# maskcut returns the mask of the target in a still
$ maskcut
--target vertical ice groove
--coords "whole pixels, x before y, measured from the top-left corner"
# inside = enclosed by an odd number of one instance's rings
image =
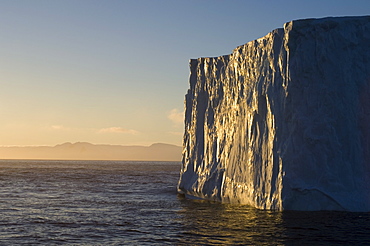
[[[190,87],[185,97],[185,129],[183,143],[183,163],[177,190],[189,196],[225,202],[246,204],[262,209],[285,210],[331,210],[370,211],[370,35],[370,16],[297,20],[289,22],[261,38],[237,47],[230,55],[190,60]]]

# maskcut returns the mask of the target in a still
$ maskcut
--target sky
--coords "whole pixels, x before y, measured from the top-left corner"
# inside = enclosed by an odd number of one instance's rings
[[[232,0],[228,1],[184,0],[52,0],[0,0],[0,146],[51,146],[66,142],[88,142],[96,144],[129,145],[150,145],[157,142],[182,145],[184,97],[188,89],[189,59],[229,54],[238,46],[263,36],[291,20],[332,16],[370,15],[370,0],[269,0]]]

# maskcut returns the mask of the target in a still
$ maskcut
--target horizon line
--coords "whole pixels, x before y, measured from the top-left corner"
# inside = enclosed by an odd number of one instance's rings
[[[97,143],[93,143],[82,141],[79,141],[75,142],[64,142],[59,144],[49,145],[0,145],[0,148],[23,147],[54,147],[66,144],[72,144],[70,145],[81,144],[89,144],[99,146],[99,145],[102,146],[102,145],[107,146],[113,146],[132,147],[148,147],[152,146],[156,144],[162,144],[175,146],[180,147],[182,147],[182,145],[173,144],[169,143],[159,142],[155,142],[149,145],[131,144],[132,145],[117,144],[113,144]]]

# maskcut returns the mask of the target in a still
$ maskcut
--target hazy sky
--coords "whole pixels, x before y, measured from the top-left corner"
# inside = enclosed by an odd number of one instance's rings
[[[240,1],[170,0],[134,0],[130,1],[98,0],[0,0],[0,145],[54,145],[65,142],[84,141],[99,144],[145,145],[160,142],[181,145],[183,128],[182,117],[184,96],[188,87],[189,59],[205,56],[217,56],[229,53],[237,46],[263,36],[274,29],[293,19],[316,17],[370,14],[370,0],[291,0],[287,1],[269,0]]]

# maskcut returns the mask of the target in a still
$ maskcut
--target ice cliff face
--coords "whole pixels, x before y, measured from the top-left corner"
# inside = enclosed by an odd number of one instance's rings
[[[190,61],[190,85],[185,102],[185,127],[183,157],[183,165],[177,190],[187,195],[218,201],[247,204],[264,209],[291,210],[331,210],[370,211],[370,16],[298,20],[286,23],[283,28],[272,31],[264,37],[238,47],[229,55],[212,58],[199,58]]]

